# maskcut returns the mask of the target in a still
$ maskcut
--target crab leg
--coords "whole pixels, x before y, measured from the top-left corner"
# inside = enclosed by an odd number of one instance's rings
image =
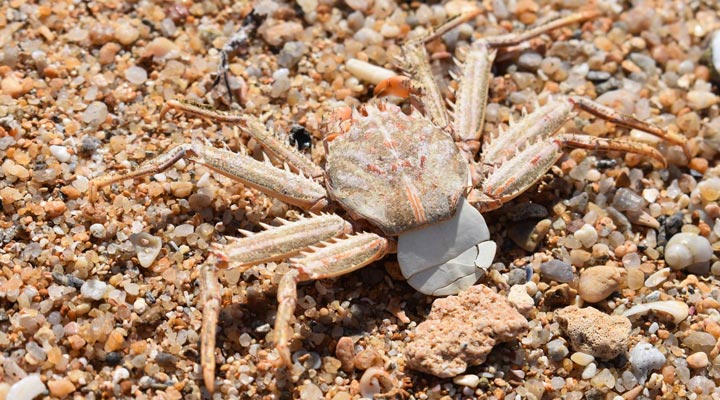
[[[548,169],[561,157],[564,147],[577,147],[605,151],[620,151],[634,153],[649,157],[657,161],[662,168],[666,166],[666,160],[656,149],[641,143],[571,134],[557,134],[566,122],[573,117],[578,98],[573,97],[550,101],[510,127],[507,132],[502,132],[488,143],[482,157],[480,165],[485,176],[480,193],[474,190],[469,196],[469,200],[477,204],[481,211],[492,210],[515,197],[537,182]],[[591,108],[594,114],[622,125],[643,130],[663,138],[669,137],[661,129],[583,98],[581,109]],[[680,139],[673,138],[678,142],[684,142]]]
[[[275,324],[275,336],[276,348],[280,356],[279,362],[281,366],[291,366],[292,362],[290,357],[289,342],[292,338],[293,334],[291,323],[293,319],[297,300],[297,283],[305,281],[335,277],[352,272],[384,257],[389,249],[388,240],[372,233],[361,233],[326,243],[324,247],[311,247],[312,252],[303,252],[301,256],[290,260],[293,268],[283,276],[279,284],[277,295],[278,307]]]
[[[272,157],[287,163],[291,170],[302,173],[312,178],[321,178],[324,174],[323,170],[292,147],[279,140],[276,136],[271,133],[259,119],[251,115],[227,113],[200,105],[176,100],[168,100],[161,111],[160,120],[170,110],[175,110],[199,117],[209,121],[216,121],[220,123],[237,124],[260,144],[267,153]]]
[[[215,246],[215,255],[221,261],[229,263],[231,267],[238,267],[244,270],[253,265],[286,258],[297,254],[302,250],[335,237],[350,234],[352,230],[351,225],[336,214],[324,214],[291,222],[283,220],[282,226],[274,227],[262,224],[266,230],[256,233],[240,231],[247,236],[224,246]],[[221,301],[220,297],[221,287],[218,280],[216,267],[202,267],[200,281],[204,308],[201,335],[201,363],[204,382],[209,391],[213,392],[215,372],[215,344]],[[281,282],[279,292],[283,292],[283,298],[292,297],[292,293],[284,293],[295,288],[294,283],[291,288]],[[285,276],[297,276],[297,270],[293,269]],[[290,317],[285,317],[288,321],[294,310],[294,304],[290,311]],[[283,280],[292,279],[284,277]]]
[[[94,201],[97,189],[120,181],[159,173],[167,169],[180,159],[188,159],[203,165],[232,179],[292,205],[311,210],[318,210],[324,208],[327,204],[326,191],[320,184],[309,178],[295,174],[288,170],[279,169],[268,162],[260,162],[246,155],[231,152],[206,145],[197,143],[181,145],[148,162],[136,170],[122,175],[111,175],[93,180],[89,198]]]

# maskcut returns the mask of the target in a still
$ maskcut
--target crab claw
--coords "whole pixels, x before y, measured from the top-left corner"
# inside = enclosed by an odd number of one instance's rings
[[[403,98],[404,99],[409,97],[411,93],[411,79],[405,76],[394,76],[384,80],[377,84],[374,90],[374,95],[378,97],[391,95]]]

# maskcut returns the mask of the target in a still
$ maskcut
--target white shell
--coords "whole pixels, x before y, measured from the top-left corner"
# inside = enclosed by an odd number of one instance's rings
[[[7,393],[7,399],[18,400],[31,400],[41,395],[49,393],[48,392],[45,385],[42,381],[39,374],[31,374],[12,385]]]
[[[643,314],[650,310],[665,312],[672,315],[674,323],[677,324],[689,316],[689,308],[686,303],[679,301],[669,300],[667,301],[659,301],[637,305],[628,310],[623,313],[623,316],[628,317],[638,314]]]
[[[162,246],[162,241],[158,238],[153,236],[148,233],[142,232],[143,233],[132,234],[129,240],[133,245],[137,255],[139,263],[142,267],[147,268],[151,266],[158,255]]]
[[[400,235],[398,241],[398,259],[402,273],[412,287],[424,294],[438,296],[443,296],[455,294],[471,286],[481,278],[494,259],[496,248],[495,242],[489,241],[489,231],[482,215],[463,198],[459,202],[455,215],[449,220]]]

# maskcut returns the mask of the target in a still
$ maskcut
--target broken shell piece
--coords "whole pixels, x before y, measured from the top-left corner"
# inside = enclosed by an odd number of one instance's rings
[[[622,314],[626,317],[628,317],[639,314],[643,314],[651,310],[672,314],[674,323],[677,324],[687,318],[689,314],[689,307],[683,302],[670,300],[668,301],[658,301],[650,303],[636,305]]]
[[[396,73],[391,70],[371,64],[367,62],[352,58],[346,62],[346,69],[357,78],[375,85],[387,79],[397,75]]]
[[[653,288],[659,285],[666,280],[670,274],[671,270],[670,268],[664,268],[649,276],[645,281],[644,286],[649,288]]]
[[[391,393],[397,391],[398,387],[397,381],[381,367],[371,367],[365,371],[360,380],[359,385],[360,393],[363,398],[375,398],[375,395],[385,394],[386,396]]]
[[[144,232],[131,235],[129,240],[133,245],[135,249],[139,262],[142,267],[147,268],[151,266],[158,255],[162,246],[162,241],[158,238]]]

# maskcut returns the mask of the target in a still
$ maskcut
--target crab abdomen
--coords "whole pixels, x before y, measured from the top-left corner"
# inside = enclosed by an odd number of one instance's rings
[[[354,112],[346,131],[328,143],[327,167],[329,192],[348,211],[370,221],[381,229],[385,234],[394,235],[425,225],[448,219],[453,215],[457,202],[468,182],[468,167],[450,136],[416,111],[406,116],[398,106],[390,104],[368,105]]]

